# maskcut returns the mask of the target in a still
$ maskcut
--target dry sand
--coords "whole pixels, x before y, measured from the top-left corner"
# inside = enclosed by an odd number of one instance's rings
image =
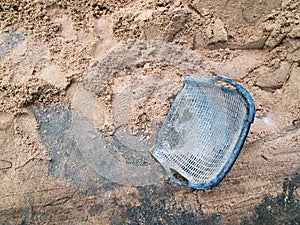
[[[197,1],[165,0],[141,1],[117,0],[97,1],[49,1],[1,0],[0,9],[0,195],[0,224],[182,224],[186,223],[223,224],[251,224],[258,220],[260,206],[277,221],[299,221],[300,186],[294,178],[299,173],[300,151],[300,4],[298,0],[251,1]],[[241,154],[229,173],[219,186],[209,191],[195,191],[180,187],[168,180],[159,166],[147,153],[155,141],[155,136],[176,94],[181,87],[185,76],[192,75],[204,77],[212,73],[232,78],[246,88],[254,98],[257,110],[255,119]],[[70,147],[73,141],[80,151],[80,140],[88,142],[97,138],[98,132],[107,140],[116,136],[119,142],[132,144],[121,150],[112,148],[110,154],[94,155],[81,151],[82,156],[77,156]],[[47,130],[59,118],[66,119],[66,124],[59,124],[58,130],[71,123],[70,131],[49,144]],[[97,171],[98,157],[113,157],[104,171]],[[274,208],[275,199],[285,193],[286,199],[281,200],[285,206]],[[127,167],[129,156],[140,162],[139,167]],[[297,203],[292,214],[287,210],[292,198]],[[292,189],[283,189],[288,182],[285,178],[297,183]],[[91,168],[82,161],[80,157],[87,159],[95,158]],[[83,130],[84,124],[92,124],[94,130]],[[125,148],[134,151],[138,154],[125,152]],[[266,199],[272,200],[265,208]],[[71,168],[80,168],[76,173]]]

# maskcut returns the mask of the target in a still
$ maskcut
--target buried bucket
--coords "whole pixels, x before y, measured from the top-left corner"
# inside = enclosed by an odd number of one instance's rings
[[[248,92],[234,81],[225,77],[202,78],[188,76],[184,82],[184,86],[175,99],[164,123],[158,134],[155,147],[151,151],[152,155],[158,160],[165,169],[169,177],[175,182],[183,186],[200,190],[204,190],[209,189],[217,185],[226,175],[235,161],[243,145],[251,124],[253,122],[255,111],[254,101]]]

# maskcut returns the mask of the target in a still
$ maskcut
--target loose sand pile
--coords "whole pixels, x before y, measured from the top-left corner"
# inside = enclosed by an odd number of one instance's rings
[[[24,223],[51,224],[71,223],[154,224],[196,223],[225,224],[255,223],[261,206],[265,206],[266,197],[271,199],[268,208],[262,212],[282,221],[298,221],[299,205],[294,206],[300,199],[299,178],[295,173],[299,171],[300,149],[300,4],[298,0],[250,1],[200,1],[162,0],[144,1],[115,0],[97,1],[48,1],[2,0],[0,6],[0,195],[0,224]],[[194,191],[180,187],[168,181],[158,163],[154,161],[148,153],[155,140],[155,136],[186,76],[192,75],[204,77],[213,73],[231,78],[245,87],[252,95],[256,104],[257,111],[255,120],[240,156],[228,175],[220,185],[212,190],[204,192]],[[277,198],[293,208],[274,206],[276,197],[285,194],[288,200]],[[105,159],[97,160],[99,156],[112,157],[109,165],[104,167]],[[108,153],[99,153],[97,149],[103,143],[109,143],[101,149],[109,149]],[[290,183],[284,182],[284,178],[290,178]],[[94,157],[93,165],[88,163]],[[150,167],[153,173],[147,172]],[[102,135],[98,141],[98,134]]]

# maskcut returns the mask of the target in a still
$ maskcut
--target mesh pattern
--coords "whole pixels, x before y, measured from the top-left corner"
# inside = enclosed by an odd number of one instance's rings
[[[171,168],[188,180],[188,186],[196,186],[199,184],[208,183],[216,179],[224,169],[226,165],[231,159],[243,132],[243,128],[248,120],[248,101],[236,88],[232,89],[214,84],[214,79],[204,79],[188,77],[183,88],[178,94],[158,135],[157,144],[151,152],[169,172]]]

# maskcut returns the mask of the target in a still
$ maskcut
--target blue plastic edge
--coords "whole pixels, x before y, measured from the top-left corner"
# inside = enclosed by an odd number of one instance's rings
[[[174,182],[179,184],[182,186],[198,190],[205,190],[210,189],[214,187],[220,183],[225,177],[233,165],[237,158],[242,148],[250,128],[252,122],[253,122],[255,115],[255,110],[256,112],[254,101],[252,97],[248,91],[231,79],[219,76],[216,76],[212,78],[202,78],[191,76],[187,76],[184,82],[184,85],[182,89],[184,89],[188,83],[192,81],[213,83],[218,81],[222,81],[232,85],[236,88],[236,90],[240,92],[248,104],[248,116],[247,120],[244,125],[238,141],[235,147],[230,159],[225,165],[221,172],[217,175],[216,179],[213,180],[207,183],[193,184],[185,183],[180,181],[174,177],[169,167],[164,166],[168,175]],[[155,149],[152,149],[152,153],[157,160],[161,162],[157,156],[153,151]]]

